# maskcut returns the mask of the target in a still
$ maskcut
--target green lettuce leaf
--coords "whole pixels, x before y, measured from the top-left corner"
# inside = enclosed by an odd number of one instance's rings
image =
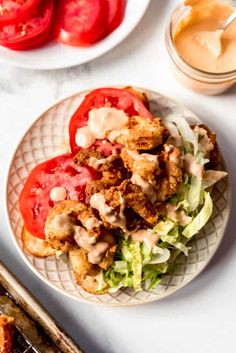
[[[184,117],[179,114],[170,114],[166,119],[166,121],[170,123],[170,122],[175,123],[180,133],[183,138],[184,142],[190,143],[193,147],[193,150],[195,156],[199,150],[198,140],[198,136],[197,135],[191,128],[188,122]],[[186,148],[190,153],[189,148],[188,148],[186,144]]]
[[[134,242],[130,244],[130,250],[132,254],[132,259],[131,266],[133,273],[132,280],[133,278],[133,286],[136,291],[137,291],[141,290],[142,270],[142,260],[140,248],[140,243],[138,242]]]
[[[184,229],[182,233],[185,237],[190,238],[194,235],[198,233],[202,227],[206,224],[212,214],[213,210],[213,203],[211,198],[210,193],[205,193],[205,201],[204,205],[201,210],[188,226]]]

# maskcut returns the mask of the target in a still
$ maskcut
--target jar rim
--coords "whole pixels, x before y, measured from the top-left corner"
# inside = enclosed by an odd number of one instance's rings
[[[192,74],[202,78],[203,79],[223,80],[224,81],[227,79],[231,80],[235,78],[236,78],[236,69],[229,71],[217,73],[213,72],[205,71],[197,68],[188,63],[179,53],[176,49],[175,44],[174,46],[173,31],[173,19],[174,17],[177,13],[185,8],[188,8],[188,6],[184,6],[183,4],[179,4],[175,9],[172,14],[166,30],[166,45],[170,56],[179,70],[181,70],[185,75],[186,73],[184,70],[179,67],[174,59],[173,54],[178,58],[188,71],[190,69]]]

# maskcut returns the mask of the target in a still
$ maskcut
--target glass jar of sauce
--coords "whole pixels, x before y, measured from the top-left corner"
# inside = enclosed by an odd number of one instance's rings
[[[188,88],[197,92],[208,95],[215,95],[227,90],[236,83],[236,20],[222,34],[220,52],[216,52],[215,48],[212,49],[211,42],[207,43],[208,38],[199,39],[201,34],[210,34],[214,31],[218,30],[229,16],[236,9],[229,1],[211,0],[185,0],[184,4],[180,4],[173,13],[166,31],[166,45],[171,61],[175,76]]]

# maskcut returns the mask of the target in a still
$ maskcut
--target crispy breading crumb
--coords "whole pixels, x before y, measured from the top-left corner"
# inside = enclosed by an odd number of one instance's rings
[[[4,315],[0,315],[0,353],[11,353],[13,348],[12,345],[13,345],[13,341],[14,327],[15,319],[12,317]]]
[[[125,147],[132,150],[136,149],[139,150],[150,150],[162,144],[163,140],[163,137],[166,133],[166,129],[162,122],[160,118],[156,118],[152,120],[150,119],[145,119],[139,116],[132,116],[129,120],[127,129],[129,133],[125,134],[121,134],[117,136],[115,142],[119,143]]]

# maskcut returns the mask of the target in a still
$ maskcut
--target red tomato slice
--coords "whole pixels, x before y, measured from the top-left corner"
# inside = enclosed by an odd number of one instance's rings
[[[39,0],[0,0],[0,23],[1,27],[3,25],[15,23],[29,16],[30,16],[32,10],[39,4]]]
[[[108,34],[114,31],[121,23],[123,19],[125,14],[126,0],[107,0],[108,9],[107,28],[107,34]]]
[[[57,186],[61,186],[65,188],[67,194],[66,199],[85,201],[85,187],[90,180],[99,178],[99,174],[91,168],[87,167],[79,167],[74,164],[71,154],[67,154],[65,155],[59,156],[38,165],[32,170],[27,179],[19,198],[19,208],[27,230],[33,235],[39,238],[45,239],[44,228],[46,219],[50,209],[54,206],[54,202],[50,198],[50,191]]]
[[[128,116],[139,115],[145,118],[153,119],[152,115],[146,108],[140,99],[132,92],[126,89],[110,88],[100,88],[102,89],[97,89],[87,94],[84,100],[79,107],[72,117],[69,124],[70,144],[72,152],[74,153],[78,152],[81,148],[77,146],[76,141],[76,135],[77,129],[87,125],[88,115],[89,111],[94,108],[98,108],[106,106],[113,107],[126,111],[125,112]],[[120,146],[113,145],[106,140],[96,142],[92,148],[99,150],[102,152],[104,151],[104,155],[109,155],[114,149]]]
[[[30,18],[25,21],[21,21],[14,24],[8,25],[3,26],[0,31],[0,45],[4,46],[10,49],[17,50],[24,50],[29,49],[35,47],[39,45],[47,39],[49,35],[51,27],[53,15],[53,0],[46,0],[40,5],[35,9]]]
[[[59,40],[64,43],[74,46],[86,46],[91,44],[97,41],[101,36],[105,29],[104,25],[105,21],[105,7],[106,5],[105,0],[63,0],[61,7],[61,13],[59,35]]]

